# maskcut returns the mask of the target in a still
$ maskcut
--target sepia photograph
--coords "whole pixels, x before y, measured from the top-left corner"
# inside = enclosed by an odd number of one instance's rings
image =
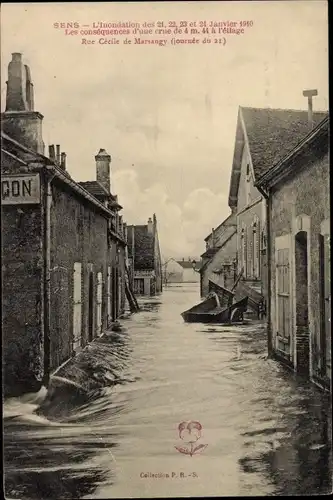
[[[1,260],[3,435],[3,489],[6,500],[287,496],[332,494],[332,394],[331,329],[328,2],[324,0],[173,1],[1,3]]]

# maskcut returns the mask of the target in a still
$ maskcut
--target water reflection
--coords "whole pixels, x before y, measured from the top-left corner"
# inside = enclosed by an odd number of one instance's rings
[[[235,327],[185,324],[179,313],[197,302],[198,290],[194,287],[173,287],[169,286],[161,297],[143,302],[142,312],[123,322],[124,330],[99,339],[72,365],[60,373],[74,384],[55,383],[42,403],[38,405],[25,400],[5,402],[5,444],[6,494],[11,498],[98,498],[183,496],[292,495],[327,493],[331,490],[330,399],[316,389],[282,368],[278,363],[266,358],[266,334],[264,325],[257,322]],[[203,426],[203,440],[209,445],[201,455],[190,457],[177,452],[174,446],[179,446],[178,423],[190,419],[199,420]],[[142,473],[170,473],[172,480],[143,478]],[[180,477],[180,472],[185,473],[186,481]]]

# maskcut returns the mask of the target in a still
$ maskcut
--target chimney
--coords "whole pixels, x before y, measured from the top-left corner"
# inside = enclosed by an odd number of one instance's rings
[[[149,234],[153,234],[153,222],[151,217],[149,217],[148,222],[148,232]]]
[[[317,89],[312,89],[308,90],[304,90],[303,92],[303,96],[308,98],[308,120],[309,128],[312,129],[313,127],[313,102],[312,100],[313,96],[317,96],[319,94],[318,93]]]
[[[56,145],[56,161],[59,165],[60,163],[60,158],[61,160],[60,151],[60,145]]]
[[[44,154],[44,143],[42,137],[42,124],[43,116],[38,112],[34,110],[34,94],[30,71],[29,67],[22,63],[22,55],[19,53],[12,53],[12,59],[8,66],[8,75],[6,97],[6,109],[2,116],[2,127],[4,132],[28,148],[40,154]]]
[[[33,85],[31,77],[30,68],[26,65],[25,64],[26,80],[26,97],[28,108],[28,110],[33,111],[34,109],[34,94]]]
[[[67,156],[65,152],[62,152],[61,155],[61,160],[60,165],[63,170],[66,170],[66,156]]]
[[[212,228],[212,234],[211,232],[212,236],[212,248],[215,248],[215,239],[216,241],[215,234],[215,230],[216,229]]]
[[[95,157],[96,163],[96,180],[106,189],[109,194],[110,192],[110,167],[111,157],[104,149],[100,149],[98,153]]]
[[[55,155],[55,149],[54,145],[49,145],[49,158],[53,161],[55,161],[56,160]]]

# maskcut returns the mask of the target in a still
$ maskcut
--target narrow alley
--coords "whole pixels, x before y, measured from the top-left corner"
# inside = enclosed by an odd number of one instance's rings
[[[214,496],[232,496],[311,495],[331,492],[331,466],[330,447],[327,438],[331,431],[329,399],[313,385],[300,379],[266,356],[265,324],[254,322],[241,326],[211,326],[183,323],[180,313],[195,303],[199,294],[198,285],[183,285],[167,286],[162,296],[144,299],[141,312],[122,321],[123,330],[106,340],[94,340],[101,358],[109,357],[114,368],[110,378],[116,382],[100,390],[91,391],[85,398],[76,397],[60,388],[63,411],[58,406],[56,395],[47,405],[38,406],[45,396],[41,390],[37,398],[31,395],[6,401],[4,411],[6,499],[61,498],[88,498]],[[189,433],[201,448],[192,456],[182,452],[186,446],[187,421],[193,421],[194,431]]]

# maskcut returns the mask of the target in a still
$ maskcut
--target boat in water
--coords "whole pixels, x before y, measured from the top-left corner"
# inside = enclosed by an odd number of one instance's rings
[[[243,298],[237,302],[233,302],[234,298],[234,293],[210,281],[210,290],[212,290],[203,301],[182,313],[181,314],[185,322],[214,323],[218,323],[223,324],[228,323],[243,322],[243,316],[247,309],[248,303],[248,297]]]

